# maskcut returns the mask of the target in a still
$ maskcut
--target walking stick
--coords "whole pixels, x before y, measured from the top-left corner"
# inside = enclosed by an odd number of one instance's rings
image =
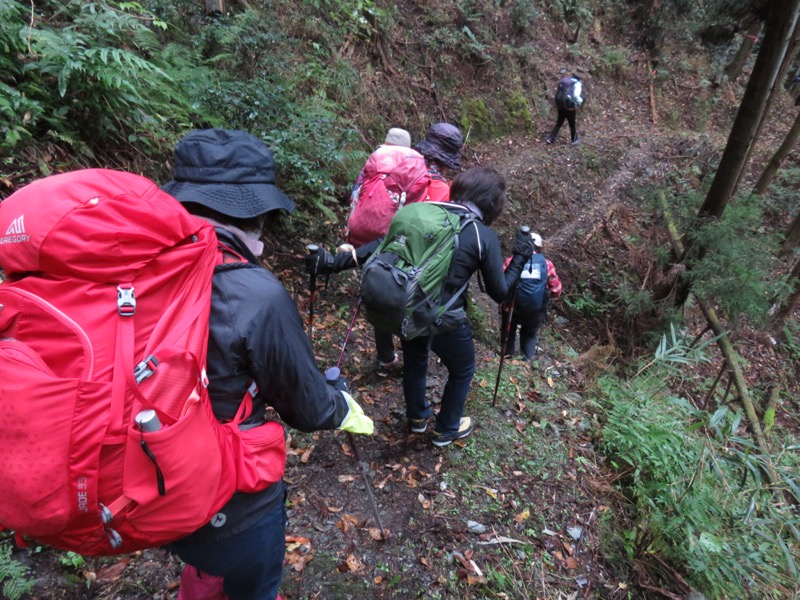
[[[385,531],[379,513],[371,488],[367,473],[362,466],[361,458],[352,433],[348,431],[347,436],[355,458],[357,462],[357,467],[363,477],[368,499],[377,525],[380,531],[381,540],[386,540]],[[329,368],[325,374],[326,380],[333,385],[340,377],[340,370],[338,366]]]
[[[313,331],[314,309],[316,286],[316,272],[309,275],[309,282],[308,286],[309,292],[309,302],[308,333],[309,340],[311,341],[313,347]],[[310,244],[305,247],[310,255],[316,255],[319,251],[319,246],[315,244]]]
[[[502,311],[501,315],[506,318],[506,322],[501,324],[501,352],[498,372],[494,389],[492,404],[493,408],[496,404],[496,400],[503,366],[506,352],[506,347],[510,331],[511,324],[516,297],[516,288],[518,283],[518,279],[514,284],[509,295],[511,299],[508,304],[501,305]],[[530,234],[530,227],[525,225],[520,228],[521,233]]]
[[[337,362],[336,367],[340,367],[349,338],[355,322],[359,312],[362,301],[360,295],[359,297],[344,341],[342,345],[341,351]]]
[[[506,352],[515,301],[515,297],[512,296],[510,303],[502,305],[501,310],[502,319],[506,322],[501,324],[501,349],[500,360],[493,396],[492,406],[496,406],[496,400],[503,366]]]

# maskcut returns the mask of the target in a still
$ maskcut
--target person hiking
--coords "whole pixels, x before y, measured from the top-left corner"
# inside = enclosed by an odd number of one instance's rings
[[[530,259],[526,262],[516,289],[515,300],[505,351],[507,356],[514,355],[517,327],[520,332],[520,353],[525,360],[531,360],[536,356],[538,349],[538,333],[541,326],[545,322],[550,301],[560,295],[562,286],[553,263],[543,255],[543,241],[539,234],[531,233],[534,246],[534,252]],[[511,257],[506,260],[506,265],[510,263]]]
[[[459,235],[457,249],[452,258],[451,273],[445,295],[464,286],[464,291],[453,303],[441,320],[451,322],[454,328],[447,332],[402,341],[403,361],[403,390],[410,430],[414,433],[425,433],[432,410],[426,398],[428,359],[431,349],[448,369],[448,376],[433,430],[432,443],[439,448],[470,435],[475,427],[472,418],[463,416],[467,397],[475,369],[475,352],[471,327],[466,319],[445,316],[464,313],[466,302],[466,284],[476,271],[481,271],[487,293],[498,303],[504,301],[522,272],[522,268],[533,252],[533,241],[529,234],[517,235],[509,265],[504,272],[502,251],[497,235],[489,226],[501,214],[505,202],[507,185],[504,177],[493,168],[474,167],[456,176],[451,187],[451,202],[444,205],[447,209],[463,216],[475,218]],[[352,256],[343,254],[334,258],[326,253],[319,261],[306,262],[306,269],[312,271],[319,267],[341,270],[357,266]]]
[[[410,148],[411,146],[411,138],[409,132],[405,129],[393,127],[389,129],[385,138],[384,142],[379,148],[382,146],[396,146]],[[364,171],[363,167],[351,190],[351,204],[354,200],[354,197],[357,197],[358,191],[363,183],[364,177]]]
[[[577,144],[581,142],[577,132],[576,119],[577,110],[583,105],[582,88],[582,79],[576,75],[572,74],[561,79],[558,85],[555,96],[555,103],[558,113],[557,121],[555,126],[546,140],[546,144],[553,144],[565,119],[568,122],[571,135],[571,144]]]
[[[337,429],[371,435],[374,426],[341,384],[329,385],[318,368],[300,316],[291,296],[259,259],[264,247],[260,237],[267,219],[295,210],[295,203],[276,186],[273,153],[259,138],[240,130],[211,129],[191,131],[180,140],[175,149],[173,178],[161,188],[179,200],[189,212],[213,224],[223,252],[223,263],[216,268],[213,276],[207,364],[208,388],[214,414],[221,422],[234,418],[247,392],[252,396],[253,414],[241,427],[254,426],[264,421],[267,407],[272,407],[286,424],[303,432]],[[277,597],[283,568],[286,488],[281,480],[256,494],[236,493],[207,525],[167,547],[188,564],[181,577],[181,599],[190,600],[226,597],[232,600],[273,600]],[[208,591],[216,586],[216,596]]]
[[[449,170],[458,172],[461,168],[460,150],[463,144],[463,138],[460,128],[447,123],[438,123],[431,126],[425,138],[416,145],[415,149],[423,155],[430,175],[430,181],[428,189],[428,201],[447,202],[450,198],[450,183],[445,176]]]
[[[406,130],[397,127],[389,129],[383,144],[374,151],[361,171],[351,193],[351,212],[345,237],[349,243],[358,248],[383,236],[394,213],[403,204],[425,200],[427,195],[428,177],[425,171],[424,158],[411,148],[411,136]],[[400,361],[394,348],[393,334],[373,327],[376,352],[378,377],[386,377],[399,367]],[[386,181],[390,174],[392,183],[402,189],[403,198],[394,203],[396,195],[389,192]],[[399,149],[408,149],[404,153]]]

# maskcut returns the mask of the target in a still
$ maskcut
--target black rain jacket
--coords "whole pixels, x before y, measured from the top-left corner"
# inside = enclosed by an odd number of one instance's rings
[[[348,412],[347,402],[339,391],[326,383],[324,376],[319,370],[295,303],[283,286],[235,235],[217,226],[216,231],[219,241],[249,261],[216,266],[213,278],[207,369],[212,406],[217,419],[228,420],[234,417],[250,383],[254,380],[260,390],[254,399],[254,414],[246,423],[253,424],[264,422],[266,406],[273,407],[287,425],[304,432],[338,428]],[[278,502],[284,501],[284,484],[279,482],[254,495],[238,493],[219,511],[225,518],[213,520],[224,525],[216,528],[209,524],[174,545],[207,543],[239,533],[257,521]]]

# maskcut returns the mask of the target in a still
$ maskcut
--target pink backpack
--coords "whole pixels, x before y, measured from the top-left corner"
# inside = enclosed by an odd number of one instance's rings
[[[391,220],[395,213],[406,204],[426,200],[430,177],[423,156],[415,150],[405,147],[389,145],[382,145],[370,156],[362,172],[363,182],[353,195],[350,218],[348,219],[346,240],[357,248],[386,234]]]
[[[90,555],[124,553],[173,541],[205,525],[237,490],[254,492],[281,479],[285,461],[284,431],[276,422],[240,432],[238,424],[250,414],[253,396],[247,395],[234,422],[221,424],[214,417],[208,397],[205,371],[212,277],[215,266],[223,261],[212,226],[192,215],[149,180],[134,174],[100,169],[89,169],[47,177],[28,185],[0,203],[0,265],[8,278],[0,286],[0,490],[0,525],[53,546]],[[161,427],[152,431],[134,421],[138,412],[153,409]]]

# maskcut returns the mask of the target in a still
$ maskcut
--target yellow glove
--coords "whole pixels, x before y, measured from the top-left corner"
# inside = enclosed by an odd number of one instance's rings
[[[372,435],[374,431],[374,425],[372,419],[366,416],[359,404],[346,392],[341,392],[348,405],[348,412],[339,427],[340,430],[346,431],[357,434]]]

